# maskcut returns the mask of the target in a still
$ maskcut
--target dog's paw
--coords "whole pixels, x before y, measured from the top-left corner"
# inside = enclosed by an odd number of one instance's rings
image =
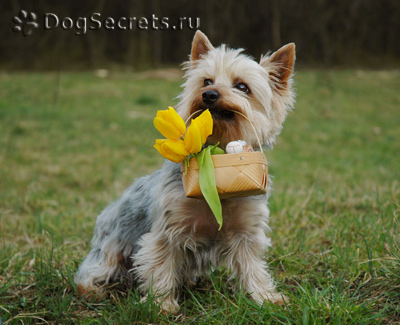
[[[163,300],[162,300],[160,304],[161,310],[162,313],[166,315],[173,314],[173,315],[177,315],[179,311],[180,307],[177,302],[173,297],[168,297]]]
[[[279,293],[280,294],[276,294],[275,300],[272,302],[276,305],[279,305],[283,307],[284,307],[289,304],[289,299],[288,297],[284,295]]]
[[[198,279],[194,277],[192,278],[188,278],[186,281],[186,286],[191,289],[195,288],[197,285],[197,283]]]
[[[80,284],[78,286],[77,284],[77,289],[78,295],[84,298],[89,301],[98,301],[104,298],[105,297],[105,293],[102,287],[98,287],[84,286]]]
[[[267,302],[271,302],[276,305],[279,305],[283,307],[289,303],[289,298],[281,293],[273,292],[269,292],[265,293],[255,293],[251,294],[252,298],[257,302],[261,304],[263,304]]]
[[[162,296],[155,298],[154,301],[156,304],[160,306],[160,312],[165,315],[171,315],[169,314],[177,315],[179,311],[180,307],[177,302],[176,299],[171,296]],[[148,295],[145,295],[140,301],[141,303],[145,303],[148,299]]]

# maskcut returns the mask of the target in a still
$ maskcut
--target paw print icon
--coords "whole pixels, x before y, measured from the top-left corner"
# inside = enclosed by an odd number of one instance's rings
[[[12,31],[17,32],[22,32],[22,35],[26,37],[31,35],[35,29],[39,27],[39,25],[36,21],[37,17],[36,13],[32,12],[28,12],[24,10],[20,10],[19,15],[12,18],[12,20],[15,24],[15,25],[12,29]]]

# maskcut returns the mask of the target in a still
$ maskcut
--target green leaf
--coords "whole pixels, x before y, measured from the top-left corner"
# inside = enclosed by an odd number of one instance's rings
[[[219,230],[221,229],[223,221],[222,214],[222,208],[218,193],[216,186],[214,165],[211,156],[211,148],[209,147],[202,150],[200,153],[196,154],[197,161],[199,166],[199,184],[203,195],[205,199],[213,213],[219,225]]]
[[[204,152],[209,148],[206,148],[204,149],[198,153],[197,154],[193,154],[196,156],[199,167],[199,171],[200,170],[200,166],[203,164],[204,154]]]
[[[206,148],[209,149],[210,149],[211,156],[212,155],[225,154],[225,151],[222,149],[218,147],[219,143],[218,141],[218,143],[214,145],[210,145]]]
[[[214,150],[211,151],[211,155],[216,155],[225,154],[225,151],[222,149],[218,147],[215,147]]]

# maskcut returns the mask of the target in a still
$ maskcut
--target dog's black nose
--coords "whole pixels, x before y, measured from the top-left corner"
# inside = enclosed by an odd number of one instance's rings
[[[219,99],[220,95],[217,91],[211,90],[205,90],[207,91],[203,92],[202,97],[203,102],[208,105],[212,105],[213,104]]]

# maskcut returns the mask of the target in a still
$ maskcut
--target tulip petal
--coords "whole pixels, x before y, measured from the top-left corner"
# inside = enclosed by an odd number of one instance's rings
[[[154,145],[153,146],[163,157],[163,153],[161,148],[164,142],[168,140],[166,139],[156,139],[156,141]]]
[[[203,143],[202,141],[202,137],[199,124],[198,124],[196,120],[192,120],[191,124],[188,129],[185,135],[184,140],[186,150],[187,150],[191,153],[197,153],[201,151]]]
[[[213,129],[213,120],[210,111],[207,109],[199,116],[195,119],[198,122],[201,133],[203,144],[207,141],[208,135],[209,137],[212,133]]]
[[[182,136],[186,131],[186,126],[184,121],[181,116],[177,113],[173,107],[169,107],[168,110],[169,110],[171,119],[173,119],[174,123],[176,127],[179,131]]]
[[[192,123],[188,128],[186,133],[184,137],[184,139],[185,149],[189,151],[190,152],[193,146],[193,140],[194,142],[193,135],[193,130]]]
[[[154,125],[159,132],[164,136],[169,139],[176,140],[180,138],[184,134],[186,130],[186,126],[183,120],[175,110],[171,106],[166,110],[158,111],[156,116],[153,121]]]
[[[182,134],[180,132],[174,125],[170,123],[166,120],[159,117],[155,117],[157,118],[154,118],[153,123],[156,129],[164,136],[169,139],[171,139],[175,140],[179,139]]]
[[[157,139],[154,145],[154,149],[155,147],[163,157],[167,159],[176,163],[179,163],[185,159],[189,154],[189,152],[185,150],[183,140],[158,139]]]
[[[190,154],[185,148],[185,145],[183,140],[172,140],[164,142],[164,145],[168,150],[178,155],[184,155],[185,157]]]

